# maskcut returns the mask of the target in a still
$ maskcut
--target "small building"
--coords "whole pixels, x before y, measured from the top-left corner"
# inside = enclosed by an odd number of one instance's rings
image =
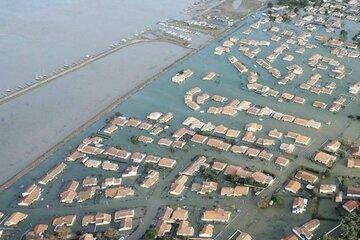
[[[203,214],[201,220],[207,222],[229,222],[231,214],[231,212],[229,211],[225,211],[224,209],[218,208],[214,210],[206,210]]]
[[[211,238],[213,235],[214,229],[214,225],[210,224],[205,224],[201,231],[200,230],[199,237],[204,238]]]
[[[301,183],[295,180],[290,180],[288,184],[286,185],[285,190],[289,191],[295,194],[301,189]]]
[[[302,239],[309,240],[313,238],[314,234],[313,232],[320,226],[320,221],[317,219],[313,219],[311,220],[299,227],[295,227],[293,228],[293,232],[300,238]]]
[[[296,178],[300,180],[302,180],[309,183],[313,184],[318,180],[318,176],[317,176],[314,174],[308,171],[304,170],[300,170],[296,173],[295,178]]]
[[[4,226],[6,226],[7,227],[19,224],[21,221],[25,220],[28,216],[28,215],[21,212],[15,212],[5,221]]]
[[[317,153],[314,158],[314,161],[321,163],[327,166],[330,166],[336,159],[336,157],[327,153],[326,153],[322,151],[321,151]]]
[[[340,147],[341,145],[340,141],[336,140],[333,140],[331,141],[326,145],[324,149],[326,149],[324,150],[332,153],[336,153]]]
[[[348,186],[347,188],[347,192],[346,196],[350,198],[360,198],[360,187],[356,186]]]
[[[352,158],[348,158],[347,163],[347,167],[350,168],[360,168],[360,159]]]
[[[292,209],[292,213],[293,213],[297,214],[302,213],[306,211],[307,203],[308,203],[308,199],[307,199],[300,197],[296,197],[293,202]]]
[[[290,162],[290,160],[282,156],[278,156],[276,160],[275,159],[275,163],[283,167],[286,167]]]
[[[357,209],[360,205],[360,202],[356,200],[348,200],[343,206],[344,209],[350,213]]]
[[[320,193],[325,194],[331,194],[335,193],[336,189],[336,185],[332,184],[321,184],[319,190]]]

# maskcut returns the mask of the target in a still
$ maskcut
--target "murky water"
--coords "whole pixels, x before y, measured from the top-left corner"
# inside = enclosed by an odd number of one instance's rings
[[[53,146],[59,142],[80,126],[112,103],[119,97],[124,95],[144,81],[155,74],[190,51],[168,43],[141,43],[121,50],[85,67],[15,99],[0,106],[0,132],[2,137],[0,141],[0,183],[4,183],[6,179],[10,178]]]
[[[7,211],[8,207],[17,207],[15,200],[20,193],[23,186],[27,186],[49,169],[68,155],[71,149],[75,148],[83,138],[95,132],[104,126],[107,118],[116,112],[120,112],[126,116],[144,119],[149,112],[156,111],[166,112],[170,111],[174,113],[175,119],[168,130],[155,139],[154,143],[161,137],[169,136],[187,116],[193,116],[206,121],[210,121],[215,124],[223,124],[243,131],[245,124],[249,122],[260,122],[259,118],[241,112],[234,118],[191,111],[184,104],[183,96],[191,87],[198,86],[211,95],[218,94],[233,99],[247,100],[262,106],[268,106],[272,109],[305,118],[323,122],[330,119],[332,123],[330,126],[323,124],[321,130],[314,130],[264,117],[261,123],[264,127],[261,133],[257,133],[257,137],[265,137],[269,130],[277,127],[281,132],[294,131],[312,137],[312,142],[308,148],[298,147],[296,152],[299,156],[294,164],[310,166],[315,169],[324,169],[318,165],[308,160],[321,146],[326,140],[340,137],[359,142],[359,135],[360,123],[349,120],[348,115],[358,113],[360,109],[358,100],[352,99],[347,93],[349,84],[355,82],[360,73],[359,60],[339,59],[351,73],[343,80],[330,79],[323,71],[323,83],[332,81],[336,81],[337,87],[332,96],[324,95],[319,96],[298,88],[299,83],[306,81],[312,73],[307,60],[315,51],[320,53],[324,56],[330,56],[329,50],[321,46],[315,50],[308,50],[302,55],[296,55],[294,62],[304,67],[304,74],[285,86],[275,85],[275,80],[262,68],[256,66],[256,71],[260,72],[259,82],[271,86],[276,90],[289,92],[306,98],[306,103],[302,105],[277,101],[272,98],[258,95],[243,88],[246,83],[246,75],[240,75],[227,59],[229,55],[217,56],[213,54],[214,48],[222,43],[227,36],[214,42],[190,58],[178,64],[153,83],[120,105],[110,114],[84,132],[67,144],[38,168],[32,171],[0,196],[0,201],[4,204],[0,210]],[[131,151],[143,151],[147,153],[155,153],[161,156],[170,156],[178,160],[178,164],[184,168],[195,155],[200,153],[221,159],[228,163],[255,168],[261,170],[265,169],[278,177],[286,179],[291,174],[290,170],[281,170],[272,162],[264,162],[257,159],[251,160],[246,157],[212,150],[207,147],[190,147],[189,151],[178,151],[172,154],[168,148],[150,144],[146,146],[142,144],[134,145],[130,143],[129,138],[140,133],[138,130],[125,128],[118,131],[105,145],[119,145]],[[249,196],[247,206],[240,207],[249,213],[238,221],[239,228],[251,230],[252,235],[258,239],[278,239],[290,233],[292,227],[303,223],[310,219],[310,212],[299,216],[290,215],[291,198],[286,198],[286,207],[280,209],[272,208],[259,213],[255,203]],[[47,187],[44,201],[36,203],[29,209],[20,209],[31,214],[28,221],[19,225],[19,230],[29,229],[29,223],[46,222],[50,221],[54,215],[73,213],[79,213],[83,214],[79,208],[71,207],[65,207],[59,203],[58,198],[59,189],[64,187],[64,182],[74,178],[81,180],[85,175],[94,174],[104,177],[102,170],[90,170],[78,163],[71,163],[64,173],[55,181]],[[349,103],[339,114],[333,114],[326,110],[315,109],[312,105],[313,100],[320,100],[328,103],[341,94],[347,95]],[[194,70],[194,76],[180,85],[172,84],[170,80],[175,73],[186,68]],[[131,201],[109,201],[108,205],[100,204],[96,207],[96,211],[106,211],[110,212],[116,209],[131,206]],[[344,161],[339,161],[334,168],[334,173],[353,175],[357,174],[356,170],[347,170]],[[234,47],[231,53],[250,67],[255,64],[255,59],[250,60],[238,52]],[[214,71],[219,74],[218,81],[201,81],[202,77],[209,71]],[[335,222],[323,221],[318,233],[322,233],[334,226]],[[256,32],[250,36],[255,39],[269,39],[269,32]],[[273,43],[270,47],[263,50],[260,56],[265,57],[278,45]],[[272,64],[277,67],[283,72],[285,67],[281,61],[276,61]],[[241,32],[249,26],[249,22],[231,36],[241,36]],[[93,200],[81,205],[88,211],[92,208]],[[52,213],[47,213],[42,207],[51,203]],[[122,170],[130,163],[123,163],[120,170]],[[207,102],[203,107],[205,111],[211,102]],[[279,154],[278,148],[273,148],[272,152]],[[326,201],[321,209],[328,209]],[[87,105],[86,111],[91,111],[91,105]],[[290,51],[294,51],[297,47],[291,46]],[[105,200],[101,196],[100,203]],[[78,109],[77,114],[82,114]]]
[[[0,95],[8,89],[13,89],[18,86],[35,80],[36,76],[52,72],[65,64],[69,64],[84,57],[85,55],[95,53],[105,49],[111,44],[124,38],[130,37],[134,34],[155,26],[157,22],[169,18],[184,18],[184,9],[192,4],[194,0],[171,1],[167,0],[153,1],[129,0],[122,1],[110,0],[100,1],[87,1],[55,0],[50,2],[35,0],[23,0],[17,1],[5,0],[0,2],[0,84]]]

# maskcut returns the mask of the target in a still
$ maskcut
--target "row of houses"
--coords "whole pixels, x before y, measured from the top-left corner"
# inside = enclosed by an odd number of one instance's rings
[[[157,230],[157,235],[160,237],[165,236],[171,234],[172,231],[177,225],[176,236],[187,237],[193,237],[195,234],[195,229],[191,223],[189,219],[189,210],[184,208],[178,207],[174,209],[170,207],[165,207],[167,208],[163,209],[158,219],[156,228]],[[200,221],[204,222],[198,235],[201,238],[209,238],[213,237],[214,233],[215,227],[213,223],[224,223],[229,222],[232,213],[221,208],[217,208],[215,209],[207,210],[203,212]]]

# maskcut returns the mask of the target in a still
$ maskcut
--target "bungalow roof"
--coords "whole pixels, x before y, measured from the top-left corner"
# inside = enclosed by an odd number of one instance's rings
[[[246,152],[248,148],[248,146],[243,146],[233,145],[230,150],[234,153],[242,154]]]
[[[319,177],[314,174],[305,170],[300,170],[296,173],[295,178],[296,178],[300,180],[302,180],[313,184],[314,183],[317,181],[318,178]]]
[[[184,141],[177,140],[173,141],[173,142],[171,146],[177,148],[181,149],[185,146],[186,142]]]
[[[137,119],[133,118],[129,119],[126,123],[126,126],[132,127],[136,128],[137,127],[141,124],[141,121]]]
[[[194,234],[194,228],[191,226],[189,221],[181,221],[179,227],[177,231],[177,235],[182,236],[193,236]]]
[[[52,224],[54,227],[67,226],[72,226],[75,221],[76,217],[76,215],[66,215],[68,216],[64,216],[58,217],[53,220]]]
[[[9,218],[8,218],[4,224],[4,226],[11,226],[19,224],[21,221],[25,220],[28,216],[27,214],[20,212],[15,212],[11,214]]]
[[[135,152],[131,155],[131,159],[136,163],[139,163],[143,161],[146,156],[146,154],[144,153],[139,152]]]
[[[167,138],[161,138],[160,140],[159,138],[158,145],[166,146],[170,146],[173,142],[173,141]]]
[[[114,216],[114,220],[115,222],[121,219],[128,218],[133,218],[135,215],[135,210],[133,209],[127,209],[123,210],[119,210],[115,212]]]
[[[207,222],[228,222],[230,218],[231,214],[231,212],[225,210],[220,208],[218,208],[214,210],[208,210],[203,213],[201,220]]]
[[[272,137],[279,139],[282,137],[283,133],[281,132],[276,128],[271,130],[270,130],[268,134],[271,138]]]
[[[114,118],[111,122],[111,124],[119,126],[124,126],[127,122],[128,120],[124,117],[118,117]]]
[[[62,162],[56,166],[49,172],[43,177],[38,181],[41,184],[45,185],[52,181],[53,180],[60,174],[61,174],[66,167],[67,165],[64,163]]]
[[[330,165],[331,163],[332,162],[336,160],[336,157],[327,153],[321,151],[319,152],[315,155],[314,160],[317,162],[319,162],[326,165]]]
[[[233,129],[229,129],[226,131],[226,135],[227,137],[236,138],[240,135],[240,130]]]
[[[105,190],[105,194],[107,198],[114,198],[114,199],[127,197],[128,196],[134,195],[134,191],[133,188],[129,187],[125,187],[120,186],[113,188],[109,188]]]
[[[112,125],[108,126],[108,127],[104,129],[104,133],[110,134],[110,135],[115,132],[118,128],[118,126],[116,125]]]
[[[227,164],[227,163],[216,161],[215,161],[212,166],[212,169],[219,171],[222,171],[226,168]]]
[[[278,156],[275,162],[277,164],[284,167],[288,165],[290,161],[290,160],[282,156]]]
[[[204,136],[200,134],[196,134],[192,136],[191,141],[192,141],[196,143],[204,144],[208,138],[207,136]]]
[[[285,190],[289,191],[296,194],[301,188],[301,183],[297,181],[292,179],[292,181],[291,179],[285,187]]]
[[[138,127],[138,129],[145,130],[149,130],[153,125],[149,123],[145,122],[142,122]]]
[[[174,117],[172,113],[170,112],[169,112],[165,114],[159,119],[160,124],[161,123],[166,123],[170,122],[173,118]]]
[[[209,224],[205,224],[201,231],[200,230],[199,237],[211,238],[213,236],[214,226],[215,225]]]
[[[169,158],[161,158],[158,163],[159,166],[162,167],[169,168],[173,168],[175,166],[176,162],[176,160]]]
[[[263,159],[269,161],[272,159],[273,155],[272,153],[265,151],[267,150],[263,150],[259,153],[258,157]]]
[[[160,112],[153,112],[151,113],[147,116],[148,119],[156,121],[157,120],[164,114]]]
[[[223,125],[223,124],[219,124],[221,125],[216,126],[214,130],[214,133],[223,134],[225,134],[228,129],[228,128]]]

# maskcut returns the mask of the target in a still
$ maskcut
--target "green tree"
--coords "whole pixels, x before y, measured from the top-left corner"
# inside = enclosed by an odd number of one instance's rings
[[[66,240],[71,232],[70,233],[70,229],[67,227],[63,227],[61,228],[51,237],[49,238],[52,240]]]
[[[279,206],[283,205],[284,204],[284,200],[282,196],[278,195],[277,194],[274,198],[274,203]]]
[[[173,239],[169,236],[162,236],[164,237],[160,237],[159,240],[171,240]]]
[[[343,218],[340,223],[341,225],[341,231],[342,231],[341,235],[339,239],[342,240],[358,240],[360,237],[360,217],[358,213],[354,212],[355,213],[352,213]]]
[[[103,239],[110,240],[114,240],[120,238],[121,234],[120,233],[117,229],[111,228],[109,228],[104,232],[102,240]]]
[[[340,38],[345,40],[346,38],[347,40],[348,32],[344,29],[342,29],[340,32]]]
[[[154,226],[150,226],[149,229],[146,230],[144,237],[145,240],[151,240],[155,239],[156,235],[156,230]]]
[[[321,240],[334,240],[331,236],[327,235],[325,235],[321,237]]]
[[[135,144],[139,143],[138,137],[136,136],[132,136],[130,139],[131,143]]]
[[[258,203],[258,207],[262,209],[268,208],[270,206],[269,201],[269,199],[265,197],[262,197]]]
[[[326,169],[324,173],[325,177],[329,177],[331,174],[329,170],[330,169]]]

